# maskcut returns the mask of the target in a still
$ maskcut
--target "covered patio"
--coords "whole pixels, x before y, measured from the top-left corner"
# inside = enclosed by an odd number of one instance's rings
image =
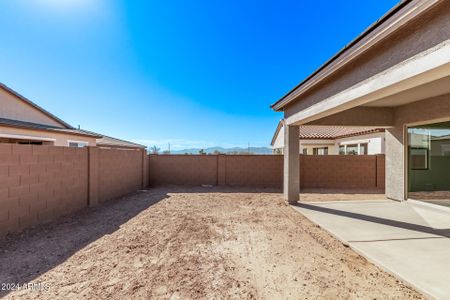
[[[441,204],[450,203],[444,198],[450,195],[450,141],[450,44],[450,1],[428,0],[422,1],[406,0],[399,4],[301,83],[272,105],[273,110],[284,112],[284,198],[295,209],[370,260],[430,296],[445,299],[450,297],[448,281],[450,277],[450,209]],[[337,126],[385,128],[385,138],[386,200],[366,201],[337,201],[314,203],[304,201],[300,192],[299,144],[298,140],[299,130],[303,126]],[[428,201],[424,202],[409,199],[411,197]]]
[[[299,128],[305,126],[360,126],[386,129],[386,196],[390,199],[402,201],[407,200],[409,191],[417,191],[410,188],[408,174],[417,167],[421,170],[429,169],[428,162],[432,154],[431,143],[426,144],[423,137],[427,136],[442,142],[444,135],[433,136],[433,128],[441,127],[450,132],[450,5],[447,1],[403,1],[300,84],[272,105],[273,110],[284,112],[284,196],[289,203],[296,203],[299,199]],[[450,190],[435,182],[424,183],[428,190]],[[412,129],[426,129],[428,133],[415,138],[416,132]],[[441,171],[434,177],[450,176],[450,171]],[[419,143],[420,149],[409,155],[411,149],[415,149]],[[442,150],[442,156],[448,156],[449,152]],[[450,143],[438,147],[450,147]]]

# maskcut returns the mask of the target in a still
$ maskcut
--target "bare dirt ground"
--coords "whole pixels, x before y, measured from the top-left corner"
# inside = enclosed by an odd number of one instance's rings
[[[422,296],[373,265],[346,247],[284,203],[279,193],[267,192],[248,192],[210,188],[184,189],[171,187],[153,189],[101,205],[26,232],[0,241],[0,283],[39,283],[46,288],[40,291],[28,289],[19,291],[1,292],[6,298],[45,299],[271,299],[420,299]]]
[[[306,202],[318,202],[341,201],[360,201],[365,200],[369,201],[380,200],[386,200],[384,190],[379,190],[375,189],[371,190],[362,190],[354,189],[350,190],[336,189],[303,189],[300,195],[301,201]]]

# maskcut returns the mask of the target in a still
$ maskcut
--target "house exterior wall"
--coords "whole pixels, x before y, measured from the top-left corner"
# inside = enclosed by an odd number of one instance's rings
[[[363,135],[351,137],[336,139],[336,147],[338,150],[340,145],[358,144],[362,144],[367,143],[368,145],[368,155],[385,154],[385,134],[386,133],[382,132],[375,133]]]
[[[4,136],[14,135],[28,137],[34,137],[37,139],[45,138],[43,139],[52,139],[52,141],[49,141],[49,144],[55,146],[68,146],[68,141],[77,141],[84,142],[88,143],[88,146],[96,146],[96,138],[92,137],[70,134],[47,131],[27,129],[11,127],[3,126],[0,125],[0,139]]]
[[[450,120],[450,94],[440,96],[426,99],[409,104],[397,107],[395,110],[395,126],[386,130],[386,193],[387,197],[397,200],[405,200],[407,197],[407,157],[407,126],[423,125],[423,124]]]
[[[304,154],[304,149],[306,149],[307,155],[312,155],[315,148],[328,147],[328,155],[339,155],[339,146],[345,144],[357,144],[368,143],[368,155],[385,154],[385,136],[384,132],[378,132],[376,133],[368,134],[336,139],[337,140],[330,139],[326,140],[320,139],[300,139],[300,149],[299,153]],[[278,154],[283,154],[284,142],[284,131],[285,130],[281,129],[278,134],[272,147],[273,150],[278,149]]]
[[[284,126],[282,126],[279,131],[272,146],[273,149],[283,149],[284,147]]]
[[[284,108],[285,119],[286,118],[348,88],[352,87],[356,84],[406,60],[411,57],[435,46],[442,42],[450,39],[450,1],[443,1],[425,14],[404,26],[404,27],[384,41],[371,49],[344,67],[303,95],[301,100],[295,101]]]
[[[3,118],[35,123],[40,124],[55,126],[59,127],[64,128],[64,126],[58,122],[51,118],[32,106],[20,100],[15,96],[5,90],[0,88],[0,118]]]

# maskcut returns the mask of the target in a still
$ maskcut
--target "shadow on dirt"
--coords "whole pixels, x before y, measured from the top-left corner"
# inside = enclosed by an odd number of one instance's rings
[[[237,186],[219,186],[211,185],[193,186],[185,185],[187,186],[179,185],[162,185],[152,187],[152,189],[156,190],[162,189],[168,191],[171,193],[281,193],[283,192],[281,188],[268,187],[260,186],[251,187]]]
[[[128,221],[144,210],[168,197],[166,194],[141,191],[130,195],[103,203],[93,208],[86,208],[71,215],[62,217],[52,222],[34,227],[18,234],[11,234],[0,240],[0,284],[27,284],[40,275],[57,266],[82,248],[102,237],[118,230],[120,226]],[[8,294],[8,290],[0,290],[0,298]]]

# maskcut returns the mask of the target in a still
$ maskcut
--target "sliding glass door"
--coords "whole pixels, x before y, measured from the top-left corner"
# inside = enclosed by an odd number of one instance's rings
[[[435,123],[416,127],[408,128],[408,174],[409,178],[408,183],[409,198],[421,200],[444,205],[450,205],[450,121],[443,123]]]

